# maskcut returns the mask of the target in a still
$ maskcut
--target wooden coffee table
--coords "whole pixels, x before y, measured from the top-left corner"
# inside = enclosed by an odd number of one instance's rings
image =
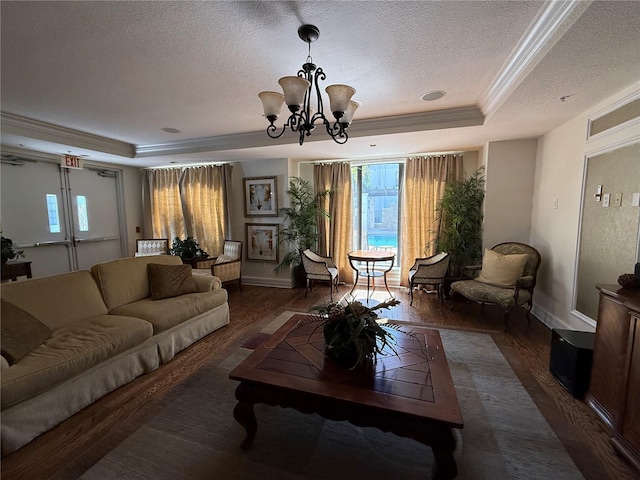
[[[463,420],[438,330],[411,326],[415,339],[394,331],[397,343],[398,356],[392,354],[379,357],[373,371],[350,370],[325,357],[322,328],[316,329],[317,324],[297,325],[307,315],[295,315],[273,334],[229,374],[231,379],[241,381],[234,394],[238,402],[234,410],[234,418],[243,426],[247,434],[240,447],[248,450],[256,434],[257,423],[253,408],[255,403],[294,408],[304,413],[316,413],[330,420],[347,420],[356,425],[372,427],[401,436],[411,438],[431,447],[435,460],[432,471],[432,478],[438,480],[456,478],[457,468],[453,454],[456,444],[453,428],[463,429]]]

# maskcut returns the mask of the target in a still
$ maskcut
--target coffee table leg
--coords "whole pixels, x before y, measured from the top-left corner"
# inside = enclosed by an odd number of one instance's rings
[[[456,439],[450,428],[441,433],[439,445],[432,445],[432,450],[434,457],[434,462],[432,468],[432,480],[448,480],[455,479],[457,475],[457,465],[454,457],[454,453],[456,445]]]
[[[457,466],[452,452],[448,452],[432,449],[435,459],[432,469],[432,480],[448,480],[455,479],[457,475]]]
[[[246,437],[239,447],[244,450],[249,449],[257,430],[257,423],[253,408],[253,404],[241,401],[239,401],[235,407],[233,413],[235,419],[246,431]]]

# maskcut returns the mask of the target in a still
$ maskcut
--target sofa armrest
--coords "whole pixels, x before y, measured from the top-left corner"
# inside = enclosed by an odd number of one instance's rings
[[[192,276],[197,288],[197,292],[205,292],[215,290],[221,288],[221,282],[219,278],[211,275],[210,270],[204,270],[203,268],[202,273],[194,271]]]
[[[530,276],[525,276],[518,279],[516,285],[519,288],[530,289],[533,284],[533,280],[534,280],[533,276],[528,275]]]

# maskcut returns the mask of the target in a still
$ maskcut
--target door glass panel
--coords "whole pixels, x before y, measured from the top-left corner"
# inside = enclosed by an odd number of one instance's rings
[[[46,194],[46,202],[48,215],[49,227],[49,233],[61,233],[60,220],[58,206],[58,200],[57,195],[53,194]]]
[[[84,232],[89,231],[89,224],[86,197],[80,195],[76,197],[78,217],[78,223],[79,231]]]

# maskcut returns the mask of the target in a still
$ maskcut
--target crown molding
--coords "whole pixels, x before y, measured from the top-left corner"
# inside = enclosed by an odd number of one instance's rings
[[[76,147],[129,158],[134,158],[135,149],[134,145],[124,142],[44,122],[27,118],[4,112],[0,112],[0,127],[3,132],[27,137],[39,140],[68,145]]]
[[[298,134],[288,131],[281,137],[274,139],[268,136],[265,131],[196,138],[155,144],[135,145],[11,114],[0,112],[0,124],[3,132],[76,147],[129,158],[139,158],[252,148],[297,143],[299,138]],[[482,125],[485,117],[477,106],[469,106],[448,109],[359,120],[350,126],[348,132],[351,138],[440,129]],[[320,133],[305,138],[306,142],[327,141],[329,137]]]
[[[485,117],[477,106],[472,106],[386,117],[358,120],[349,127],[348,132],[350,138],[440,129],[482,125]],[[136,145],[136,158],[208,152],[289,144],[298,142],[299,135],[288,131],[281,137],[274,139],[268,136],[265,131],[219,136],[196,138],[156,144]],[[306,138],[304,142],[325,141],[330,137],[321,133]]]
[[[594,0],[572,0],[568,1],[550,1],[545,3],[496,76],[481,98],[479,104],[486,118],[490,118],[513,92],[532,70],[591,4]]]

